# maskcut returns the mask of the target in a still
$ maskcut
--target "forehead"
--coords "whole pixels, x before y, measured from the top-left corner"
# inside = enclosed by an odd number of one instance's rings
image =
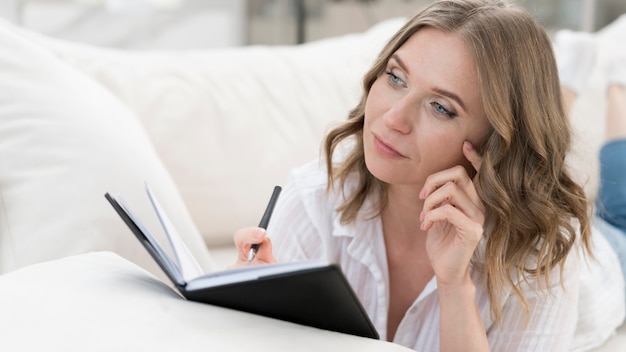
[[[421,86],[425,85],[430,88],[437,88],[453,92],[462,97],[465,101],[477,103],[481,101],[481,95],[476,65],[473,55],[469,47],[458,34],[445,32],[435,29],[426,27],[419,30],[414,34],[394,53],[405,65],[409,76],[409,81],[413,80]]]
[[[412,67],[426,66],[433,69],[440,67],[442,69],[440,73],[448,72],[459,78],[473,78],[477,76],[475,61],[472,53],[469,47],[458,34],[445,32],[427,27],[419,30],[410,37],[396,52],[403,60],[407,66]]]

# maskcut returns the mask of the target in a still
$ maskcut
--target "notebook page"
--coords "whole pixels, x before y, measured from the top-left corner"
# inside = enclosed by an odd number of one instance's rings
[[[185,281],[188,282],[204,274],[203,271],[185,244],[169,219],[165,213],[148,185],[147,181],[144,181],[144,185],[153,207],[163,228],[173,250],[175,258]]]

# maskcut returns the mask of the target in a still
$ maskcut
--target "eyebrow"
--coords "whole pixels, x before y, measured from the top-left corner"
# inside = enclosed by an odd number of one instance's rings
[[[433,90],[436,93],[449,98],[455,101],[459,105],[460,105],[463,110],[467,112],[466,106],[463,101],[458,95],[454,93],[438,87],[434,87]],[[397,54],[394,53],[390,58],[390,60],[395,60],[402,70],[404,70],[407,74],[411,74],[407,67]]]
[[[395,60],[401,68],[403,70],[408,74],[410,73],[408,69],[404,63],[399,57],[398,55],[394,53],[390,58],[390,60]]]
[[[458,95],[449,91],[439,88],[436,87],[432,90],[439,94],[447,97],[455,101],[460,105],[463,110],[467,112],[467,110],[463,101]]]

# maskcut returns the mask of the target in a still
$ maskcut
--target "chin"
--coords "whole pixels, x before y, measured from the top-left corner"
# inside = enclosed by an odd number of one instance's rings
[[[399,174],[403,179],[406,174],[400,170],[398,170],[394,167],[383,161],[375,158],[368,158],[366,155],[365,159],[365,163],[368,171],[377,179],[385,183],[392,184],[400,183]]]

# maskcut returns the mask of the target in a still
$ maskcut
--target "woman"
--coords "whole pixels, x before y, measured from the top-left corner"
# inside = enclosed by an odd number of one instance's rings
[[[272,242],[262,229],[246,228],[235,233],[240,265],[245,263],[251,243],[261,243],[254,263],[325,258],[340,265],[383,338],[422,351],[461,351],[514,350],[553,351],[568,349],[575,328],[579,273],[578,248],[590,249],[590,232],[587,202],[582,188],[571,179],[564,162],[570,146],[570,126],[562,107],[558,74],[548,35],[527,12],[499,1],[464,0],[436,2],[414,17],[391,39],[365,77],[363,97],[346,121],[331,131],[326,138],[324,159],[295,170],[279,201],[268,229]]]

